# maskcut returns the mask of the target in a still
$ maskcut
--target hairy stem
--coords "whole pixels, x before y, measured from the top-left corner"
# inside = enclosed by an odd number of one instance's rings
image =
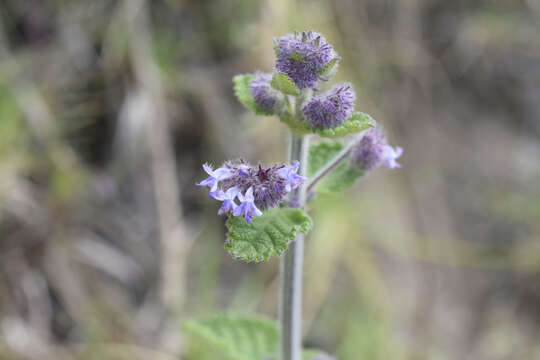
[[[300,233],[296,235],[296,240],[290,244],[289,248],[281,259],[280,266],[281,289],[280,308],[281,342],[281,360],[301,360],[302,336],[302,328],[301,324],[302,318],[302,274],[304,239],[304,235]],[[289,152],[289,162],[293,164],[296,160],[300,162],[300,167],[298,171],[299,175],[305,175],[307,170],[308,140],[308,136],[300,136],[291,132],[291,138]],[[304,184],[292,192],[291,199],[295,199],[301,208],[304,205],[306,197],[306,186]]]
[[[350,153],[355,143],[353,140],[347,146],[342,149],[335,157],[326,164],[307,182],[306,187],[306,193],[309,193],[320,180],[344,160]]]

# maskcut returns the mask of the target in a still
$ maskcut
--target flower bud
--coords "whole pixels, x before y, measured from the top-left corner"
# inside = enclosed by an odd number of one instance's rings
[[[329,129],[337,127],[343,124],[348,117],[352,114],[354,108],[355,94],[350,84],[338,84],[328,91],[320,95],[314,97],[302,108],[302,112],[308,124],[315,129]]]
[[[373,170],[381,165],[390,169],[399,168],[402,166],[395,160],[402,155],[403,149],[399,147],[394,148],[387,144],[387,141],[382,127],[379,126],[365,131],[357,141],[351,152],[351,161],[362,170],[367,171]]]
[[[275,67],[278,72],[286,74],[295,84],[300,89],[311,88],[315,87],[317,82],[322,75],[325,80],[330,71],[337,63],[339,59],[332,46],[327,43],[325,38],[320,34],[316,32],[309,31],[307,32],[288,34],[274,40],[277,59]]]
[[[261,109],[271,114],[279,113],[282,109],[284,105],[284,101],[283,94],[271,87],[270,82],[272,78],[272,74],[267,73],[257,72],[250,83],[249,88],[254,98],[255,104]]]

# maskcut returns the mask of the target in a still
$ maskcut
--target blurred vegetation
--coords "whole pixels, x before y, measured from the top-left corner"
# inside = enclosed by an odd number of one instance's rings
[[[222,359],[190,345],[179,327],[182,319],[223,310],[260,313],[273,317],[277,310],[277,261],[255,265],[236,262],[223,250],[224,228],[215,204],[193,185],[203,176],[200,164],[241,157],[251,161],[275,162],[284,159],[285,131],[277,119],[250,116],[232,96],[232,78],[234,74],[273,69],[272,38],[299,28],[322,31],[343,58],[338,78],[355,84],[358,108],[381,122],[405,151],[402,171],[372,173],[341,198],[320,197],[312,206],[315,227],[308,240],[305,270],[305,345],[337,354],[341,360],[371,359],[540,359],[540,225],[540,6],[536,1],[354,0],[115,0],[71,1],[7,0],[0,2],[0,359]]]

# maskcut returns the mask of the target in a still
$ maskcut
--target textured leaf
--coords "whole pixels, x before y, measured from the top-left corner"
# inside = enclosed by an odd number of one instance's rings
[[[185,332],[195,337],[198,341],[202,342],[221,357],[232,360],[261,360],[268,357],[273,357],[278,351],[279,333],[278,326],[272,321],[262,317],[256,316],[221,314],[183,322],[183,328]]]
[[[287,248],[289,243],[295,239],[297,232],[307,233],[312,225],[312,220],[302,209],[278,208],[273,208],[265,211],[262,216],[255,217],[251,223],[247,223],[243,217],[231,217],[227,220],[226,225],[228,229],[227,240],[225,247],[233,256],[242,260],[258,262],[266,260],[271,256],[279,257]]]
[[[285,94],[297,96],[300,93],[299,90],[294,83],[286,74],[280,73],[274,73],[273,77],[270,84],[275,89],[280,91]]]
[[[315,190],[320,193],[335,193],[343,191],[355,183],[358,178],[363,175],[362,171],[351,165],[349,159],[345,159],[331,171],[315,186]],[[326,141],[315,145],[311,145],[309,151],[308,177],[312,177],[320,169],[340,152],[344,146],[341,142],[336,142]]]
[[[256,105],[253,95],[249,88],[251,82],[255,76],[254,74],[246,74],[242,75],[236,75],[233,79],[234,86],[234,90],[235,94],[238,99],[244,106],[258,115],[273,115],[273,113],[263,109]]]
[[[321,80],[326,81],[328,81],[337,71],[338,66],[340,58],[335,58],[331,60],[331,61],[318,71],[319,77],[320,75]]]
[[[355,112],[346,120],[344,124],[336,128],[332,129],[326,129],[322,130],[318,129],[313,129],[312,131],[322,137],[335,138],[340,137],[365,130],[369,128],[374,127],[375,122],[370,115],[363,113],[359,112]]]

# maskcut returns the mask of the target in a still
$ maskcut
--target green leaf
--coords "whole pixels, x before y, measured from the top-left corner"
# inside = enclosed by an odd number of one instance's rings
[[[355,112],[347,119],[344,124],[336,128],[332,129],[326,129],[322,130],[318,129],[313,129],[312,131],[322,137],[335,138],[340,137],[365,130],[369,128],[374,127],[375,122],[370,115],[363,113],[359,112]]]
[[[254,74],[246,74],[242,75],[236,75],[233,79],[234,86],[234,90],[235,94],[238,99],[244,106],[258,115],[274,115],[273,113],[261,108],[256,105],[253,95],[249,88],[251,82],[255,76]]]
[[[302,209],[279,208],[275,208],[264,211],[262,216],[254,217],[252,223],[247,223],[243,217],[229,217],[226,223],[228,230],[225,248],[235,257],[248,262],[252,261],[257,262],[267,260],[271,256],[279,257],[287,248],[289,243],[294,240],[298,232],[307,233],[312,225],[312,220]]]
[[[306,61],[306,57],[303,55],[297,52],[293,52],[288,56],[292,59],[298,62],[301,62]]]
[[[331,194],[341,192],[354,184],[359,177],[363,175],[362,171],[352,165],[348,159],[345,159],[323,178],[319,181],[315,188],[318,193],[324,193]],[[337,155],[343,149],[344,145],[339,142],[326,141],[315,145],[311,145],[309,149],[308,177],[312,177],[320,169]]]
[[[275,89],[285,94],[297,96],[301,93],[294,83],[286,74],[280,73],[274,73],[270,85]]]
[[[321,80],[326,81],[328,81],[337,71],[338,66],[340,58],[336,57],[329,62],[322,68],[318,71],[319,76]]]
[[[208,347],[216,353],[225,358],[232,360],[261,360],[267,357],[275,356],[278,351],[279,333],[278,326],[272,321],[263,317],[255,316],[224,314],[220,314],[187,321],[183,323],[183,330]]]

